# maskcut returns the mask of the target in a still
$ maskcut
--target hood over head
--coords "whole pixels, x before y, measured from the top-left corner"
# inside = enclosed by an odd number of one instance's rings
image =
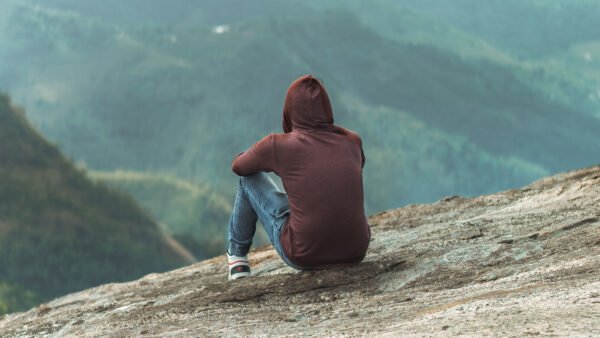
[[[311,75],[305,75],[295,80],[290,86],[287,93],[284,105],[283,116],[283,129],[285,133],[289,133],[294,129],[326,129],[332,127],[334,122],[332,109],[328,95],[322,83],[316,78]]]

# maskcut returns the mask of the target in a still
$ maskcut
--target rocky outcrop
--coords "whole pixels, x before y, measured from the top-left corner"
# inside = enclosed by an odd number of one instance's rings
[[[221,256],[163,274],[151,274],[133,282],[104,285],[62,297],[23,313],[9,314],[0,319],[1,336],[76,335],[103,335],[120,336],[143,335],[266,335],[300,334],[314,335],[429,334],[525,335],[530,334],[577,335],[600,335],[600,166],[547,177],[522,189],[513,189],[486,196],[468,198],[453,196],[428,205],[412,205],[399,209],[381,212],[370,217],[373,237],[366,260],[358,266],[322,271],[299,272],[286,267],[269,245],[250,252],[255,277],[227,282],[226,258]]]

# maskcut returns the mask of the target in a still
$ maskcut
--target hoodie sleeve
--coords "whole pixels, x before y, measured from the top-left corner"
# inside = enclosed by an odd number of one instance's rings
[[[261,171],[270,172],[275,170],[275,134],[271,133],[255,144],[248,150],[237,155],[232,164],[232,171],[241,176],[246,176]]]

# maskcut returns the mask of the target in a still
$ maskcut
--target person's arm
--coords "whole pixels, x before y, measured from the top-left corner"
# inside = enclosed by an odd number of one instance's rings
[[[232,164],[232,169],[238,176],[246,176],[261,171],[269,172],[275,170],[275,149],[274,145],[275,139],[275,134],[271,133],[255,144],[248,150],[237,155]]]

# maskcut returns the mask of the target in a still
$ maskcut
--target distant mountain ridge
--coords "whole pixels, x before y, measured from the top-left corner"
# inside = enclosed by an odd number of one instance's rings
[[[106,20],[105,15],[87,16],[95,10],[61,0],[58,9],[20,7],[9,18],[4,38],[18,44],[4,51],[7,59],[15,59],[15,53],[36,50],[25,54],[26,60],[1,74],[18,74],[27,80],[12,82],[18,94],[30,108],[32,118],[46,136],[60,143],[64,151],[93,169],[168,172],[186,178],[208,181],[219,194],[232,199],[235,190],[235,177],[229,169],[233,156],[270,132],[281,132],[281,108],[287,85],[300,74],[314,73],[324,80],[334,104],[336,122],[363,135],[368,162],[365,173],[367,210],[374,211],[414,202],[427,202],[454,192],[467,196],[525,184],[534,179],[573,167],[584,167],[600,156],[600,120],[592,116],[588,105],[572,103],[588,94],[567,84],[564,90],[552,92],[560,81],[492,56],[498,50],[456,30],[444,35],[466,46],[478,41],[489,57],[478,61],[444,49],[453,42],[435,46],[435,29],[425,31],[434,21],[425,17],[407,21],[405,27],[376,26],[360,15],[360,2],[350,2],[347,9],[304,6],[312,15],[296,16],[280,6],[263,15],[228,16],[225,8],[208,1],[188,13],[212,10],[228,29],[221,33],[212,32],[213,20],[183,20],[181,24],[165,25],[150,19],[159,14],[157,2],[151,2],[146,9],[154,14],[142,25],[124,25]],[[423,40],[391,38],[396,29],[405,29],[408,35],[422,32],[430,37]],[[393,13],[399,6],[377,1],[372,9],[374,17],[388,7]],[[402,123],[406,116],[423,127],[423,133],[415,133]],[[18,33],[31,38],[32,44],[11,37]],[[575,93],[567,100],[552,99],[571,90]],[[385,124],[386,135],[374,127]],[[416,9],[403,11],[409,19]],[[394,143],[381,140],[388,138],[403,141]],[[395,158],[392,167],[384,159]],[[44,65],[44,71],[32,69]]]

